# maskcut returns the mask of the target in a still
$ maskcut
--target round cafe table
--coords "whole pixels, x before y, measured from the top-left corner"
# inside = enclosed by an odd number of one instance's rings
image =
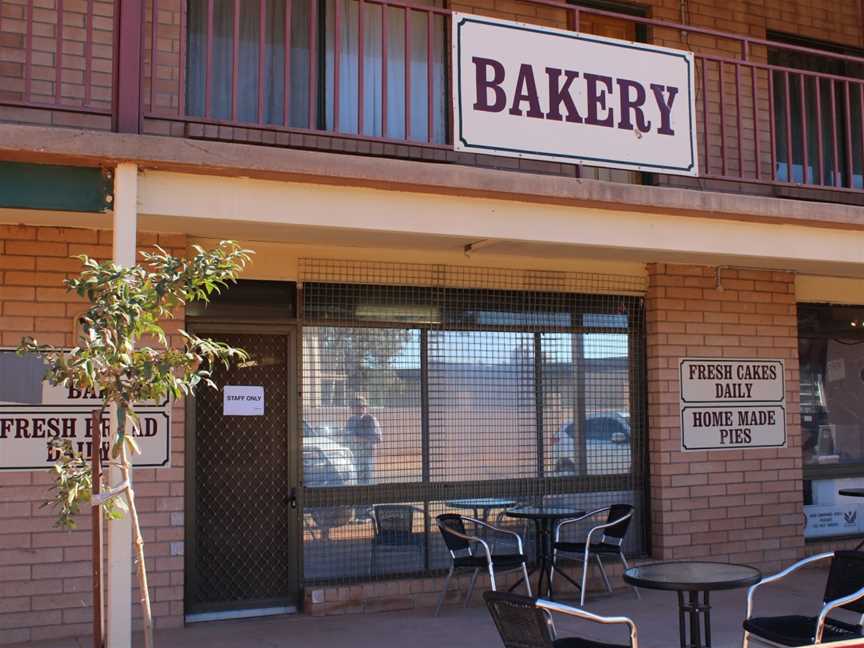
[[[624,581],[634,586],[651,589],[676,591],[678,596],[679,635],[681,648],[711,648],[709,591],[747,587],[761,580],[761,572],[757,569],[746,565],[695,561],[653,563],[627,569],[623,575]],[[689,634],[687,630],[687,616],[689,616]],[[705,641],[702,643],[703,632]]]
[[[503,515],[513,518],[533,520],[535,529],[536,547],[536,564],[529,573],[529,578],[536,570],[538,577],[535,595],[543,597],[543,579],[546,578],[546,591],[545,598],[553,598],[551,572],[553,565],[553,552],[552,547],[554,526],[556,522],[567,519],[579,518],[585,516],[585,511],[561,505],[549,505],[547,506],[524,506],[508,509]],[[561,570],[557,573],[579,588],[579,584],[574,581]],[[520,584],[518,580],[511,589]]]
[[[455,509],[472,510],[474,518],[480,520],[485,523],[488,522],[490,510],[499,508],[504,509],[510,508],[517,503],[513,500],[498,498],[470,498],[466,499],[449,500],[445,502],[446,506]]]

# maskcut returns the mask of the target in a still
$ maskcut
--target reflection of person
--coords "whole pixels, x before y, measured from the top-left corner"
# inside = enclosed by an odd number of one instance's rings
[[[376,418],[368,412],[368,404],[365,398],[359,395],[352,398],[352,414],[347,422],[346,427],[354,452],[357,469],[358,484],[368,484],[372,482],[372,474],[374,462],[375,448],[382,438],[381,428]]]

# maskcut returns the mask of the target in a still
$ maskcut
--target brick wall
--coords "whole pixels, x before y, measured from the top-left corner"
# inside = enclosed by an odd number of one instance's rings
[[[62,106],[70,110],[37,109],[11,105],[0,106],[0,121],[99,129],[110,129],[110,117],[74,110],[80,108],[107,111],[111,108],[112,90],[114,1],[110,0],[65,0],[59,13],[57,0],[7,0],[0,4],[0,102],[47,104]],[[59,94],[56,71],[59,62],[61,70]],[[28,55],[28,39],[33,43]],[[28,4],[33,7],[28,13]]]
[[[651,479],[652,552],[657,559],[707,558],[759,565],[768,570],[780,568],[804,555],[801,438],[799,420],[799,372],[794,278],[791,273],[720,269],[722,291],[716,288],[715,267],[650,264],[649,269],[649,292],[646,305],[649,423],[649,459]],[[685,356],[709,357],[780,358],[785,361],[788,448],[682,453],[680,447],[678,363]]]
[[[90,588],[91,558],[89,516],[81,517],[78,531],[68,532],[53,528],[53,510],[40,507],[49,495],[50,474],[46,471],[0,473],[0,644],[90,634],[92,618]],[[104,259],[111,256],[111,232],[94,230],[0,225],[0,326],[2,347],[17,346],[23,335],[33,335],[43,342],[66,346],[72,343],[72,317],[83,310],[82,304],[62,287],[62,281],[79,270],[80,262],[69,255],[86,254]],[[174,407],[172,422],[172,467],[167,469],[139,469],[134,472],[135,488],[143,529],[153,605],[157,628],[181,624],[183,611],[183,450],[184,408],[180,405]],[[139,234],[139,243],[145,246],[156,242],[175,254],[185,254],[185,236]],[[181,319],[165,328],[170,331],[180,325]]]

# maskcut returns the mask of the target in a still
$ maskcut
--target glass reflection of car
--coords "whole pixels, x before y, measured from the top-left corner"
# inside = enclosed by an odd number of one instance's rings
[[[585,433],[586,463],[588,474],[616,473],[629,471],[631,430],[629,412],[604,412],[588,415],[585,419]],[[578,474],[577,450],[574,421],[563,423],[553,438],[552,445],[553,475],[562,476]]]
[[[357,474],[352,451],[342,444],[332,428],[324,426],[313,426],[304,421],[303,430],[303,476],[305,488],[324,487],[338,487],[357,485]],[[336,506],[338,507],[313,508],[308,510],[317,528],[327,533],[329,529],[347,524],[352,520],[354,511],[352,506]]]

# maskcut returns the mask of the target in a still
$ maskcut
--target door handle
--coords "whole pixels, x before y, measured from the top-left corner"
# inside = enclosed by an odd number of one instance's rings
[[[296,488],[292,487],[290,490],[288,501],[289,504],[292,509],[296,509],[297,505]]]

